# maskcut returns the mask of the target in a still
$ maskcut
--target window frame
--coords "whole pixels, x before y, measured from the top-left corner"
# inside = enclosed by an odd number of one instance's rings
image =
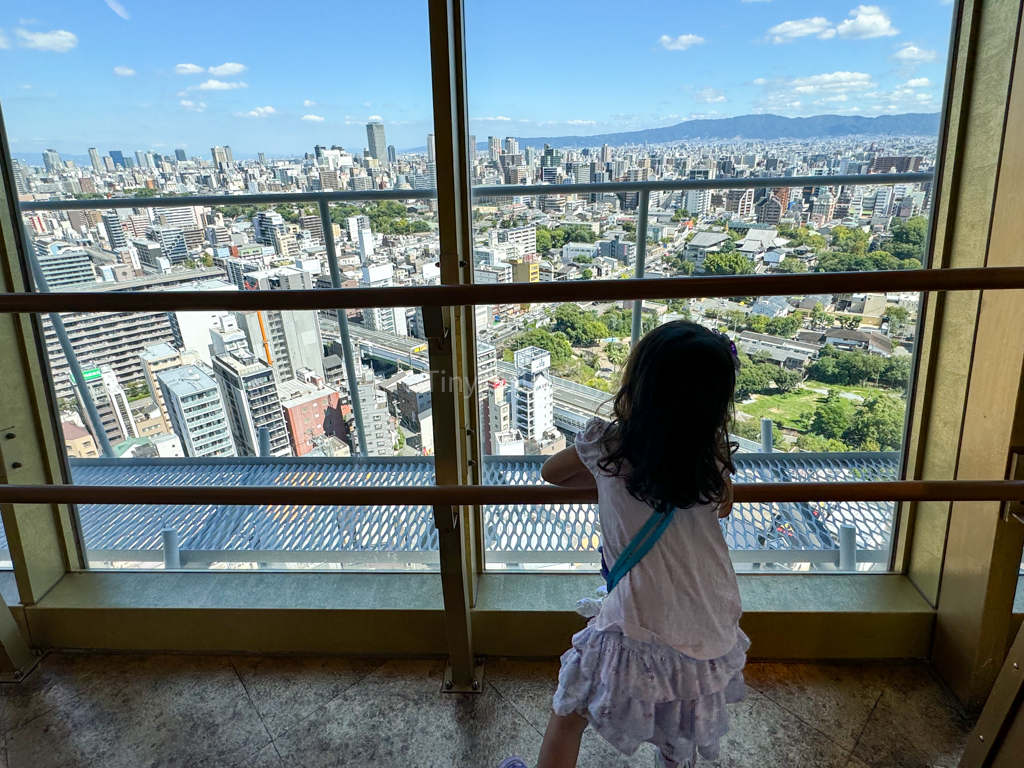
[[[132,583],[150,590],[132,607],[136,617],[152,616],[160,628],[187,614],[202,627],[195,639],[177,633],[165,642],[152,632],[137,644],[168,642],[172,646],[242,651],[250,643],[222,623],[241,616],[247,625],[255,618],[281,620],[295,601],[248,607],[243,591],[216,605],[198,593],[196,576],[228,584],[227,574],[125,573],[83,573],[75,525],[66,505],[3,503],[8,533],[30,545],[14,565],[22,605],[16,612],[43,645],[116,648],[132,647],[132,627],[116,609],[130,605]],[[464,31],[461,0],[430,0],[431,50],[437,144],[439,213],[449,223],[442,225],[442,285],[423,295],[409,292],[421,289],[360,289],[365,292],[404,290],[403,296],[443,297],[447,304],[432,309],[431,365],[439,379],[463,375],[475,382],[475,327],[467,297],[487,294],[488,286],[472,286],[471,258],[465,249],[472,241],[472,204],[466,178],[458,173],[468,160]],[[754,606],[747,619],[770,647],[790,629],[795,614],[814,637],[837,632],[865,640],[859,651],[847,645],[833,656],[926,655],[935,609],[908,592],[915,551],[902,510],[898,517],[900,548],[897,573],[868,576],[781,575],[741,578],[741,588]],[[480,506],[440,503],[434,510],[439,529],[443,531],[441,578],[443,630],[459,686],[469,685],[475,675],[473,651],[527,653],[531,649],[550,649],[578,619],[551,600],[532,610],[527,583],[541,591],[579,586],[581,577],[484,575]],[[24,321],[28,285],[17,243],[21,237],[9,163],[5,161],[2,219],[6,292],[0,299],[0,338],[19,349],[19,365],[12,373],[33,398],[35,442],[30,448],[33,481],[44,486],[64,483],[51,395],[36,356],[42,351],[40,323]],[[981,24],[992,2],[966,0],[955,8],[950,73],[945,88],[940,156],[958,162],[949,179],[943,164],[936,182],[953,189],[969,171],[961,161],[967,130],[966,122],[946,123],[956,91],[961,118],[971,116],[965,89],[1005,98],[1006,81],[974,82],[971,67],[992,28]],[[478,414],[473,397],[463,392],[437,398],[450,418],[434,418],[435,446],[446,445],[438,485],[479,484]],[[339,614],[356,623],[345,626],[349,651],[387,649],[383,634],[410,620],[431,639],[420,647],[436,653],[439,628],[435,601],[418,613],[415,605],[388,606],[354,602],[338,606]],[[953,285],[968,274],[934,262],[924,271],[903,276],[937,291],[999,288],[994,267],[982,267],[974,284]],[[950,240],[956,195],[944,193],[934,199],[929,254]],[[295,627],[279,632],[268,646],[281,650],[302,647],[299,632],[318,620],[313,610]],[[819,598],[809,611],[802,603],[808,577],[835,585],[834,600]],[[741,291],[742,278],[689,278],[706,295],[717,290]],[[263,579],[279,588],[302,583],[304,574],[244,574],[231,574],[232,579]],[[877,284],[887,273],[846,273],[841,282],[853,290]],[[352,588],[385,578],[392,584],[412,585],[412,580],[377,574],[350,574]],[[816,277],[754,277],[762,287],[784,279],[786,286],[827,283]],[[800,651],[805,658],[832,651],[810,640]],[[910,412],[928,397],[915,382]],[[631,298],[656,294],[653,284],[667,281],[649,281]],[[285,293],[256,297],[270,304],[289,300]],[[176,584],[184,590],[171,600],[158,595]],[[86,632],[80,620],[86,615],[102,624]],[[943,206],[947,229],[940,235],[937,212]],[[536,644],[522,637],[523,629],[539,631]],[[177,293],[180,303],[199,302],[200,297]],[[516,296],[521,289],[511,287],[493,295]],[[917,428],[913,439],[926,443],[929,435]],[[905,471],[918,477],[919,467],[911,462]],[[318,291],[324,303],[339,295]],[[51,520],[45,531],[32,517]],[[473,632],[479,629],[481,641],[474,646]],[[558,290],[545,290],[535,295],[558,295]],[[11,156],[2,136],[5,158]]]

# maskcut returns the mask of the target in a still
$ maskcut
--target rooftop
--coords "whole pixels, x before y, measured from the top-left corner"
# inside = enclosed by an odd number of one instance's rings
[[[79,506],[85,544],[93,560],[161,560],[161,530],[167,526],[178,530],[183,563],[242,562],[369,562],[382,563],[437,562],[438,540],[431,509],[425,506],[331,507],[269,507],[265,506],[84,504]],[[285,458],[171,459],[70,459],[74,483],[105,485],[307,485],[364,486],[427,485],[435,483],[432,457],[305,459]],[[735,563],[828,563],[837,561],[839,526],[850,522],[857,527],[858,561],[868,563],[887,562],[893,507],[891,503],[843,502],[835,503],[740,504],[721,524]],[[595,504],[505,505],[486,508],[484,537],[489,559],[495,563],[596,563],[600,528]],[[735,458],[739,482],[862,481],[895,479],[898,467],[898,453],[740,453]],[[543,456],[485,456],[483,483],[500,485],[540,485]]]
[[[213,378],[203,369],[194,365],[190,365],[182,367],[157,373],[157,377],[161,384],[169,389],[179,397],[186,397],[190,395],[204,392],[212,389],[216,390],[217,386]]]

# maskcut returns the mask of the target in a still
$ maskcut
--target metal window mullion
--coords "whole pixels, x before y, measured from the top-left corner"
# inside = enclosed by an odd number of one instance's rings
[[[647,235],[649,211],[650,192],[646,189],[640,193],[638,222],[636,228],[635,278],[642,280],[645,276]],[[640,338],[642,327],[642,318],[643,300],[641,299],[633,302],[633,310],[631,334],[631,344],[635,345]]]
[[[469,282],[472,242],[472,221],[467,147],[468,119],[466,108],[464,29],[461,0],[429,0],[430,38],[439,233],[441,284],[456,285]],[[474,359],[466,339],[466,326],[472,334],[472,314],[465,306],[424,306],[424,315],[430,364],[435,452],[435,481],[437,485],[456,485],[472,482],[471,447],[468,441],[466,386],[476,372],[468,370]],[[473,649],[470,609],[472,601],[472,558],[467,556],[467,532],[473,529],[470,509],[440,504],[434,506],[434,516],[439,534],[439,553],[449,659],[445,682],[446,690],[481,691],[481,683]]]
[[[359,445],[356,455],[367,456],[367,447],[364,422],[358,389],[358,380],[347,318],[346,309],[337,309],[336,313],[339,330],[339,335],[343,351],[346,376]],[[328,200],[322,197],[318,202],[331,280],[333,289],[340,289],[342,282]]]

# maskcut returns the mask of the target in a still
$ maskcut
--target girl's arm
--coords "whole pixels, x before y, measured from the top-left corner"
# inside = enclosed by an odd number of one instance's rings
[[[541,470],[542,477],[546,482],[560,486],[578,488],[593,488],[597,486],[592,474],[582,462],[575,447],[568,447],[553,455],[546,460]]]
[[[720,506],[718,512],[718,516],[720,519],[728,516],[732,510],[734,494],[733,493],[733,485],[731,477],[727,476],[724,478],[726,489],[726,499]]]

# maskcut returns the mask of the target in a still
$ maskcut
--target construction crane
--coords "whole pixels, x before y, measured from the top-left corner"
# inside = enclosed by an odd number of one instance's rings
[[[266,356],[267,366],[273,366],[273,361],[262,311],[256,311],[259,326],[261,331],[262,341]],[[242,280],[246,290],[259,290],[258,286],[251,283],[247,280]]]

